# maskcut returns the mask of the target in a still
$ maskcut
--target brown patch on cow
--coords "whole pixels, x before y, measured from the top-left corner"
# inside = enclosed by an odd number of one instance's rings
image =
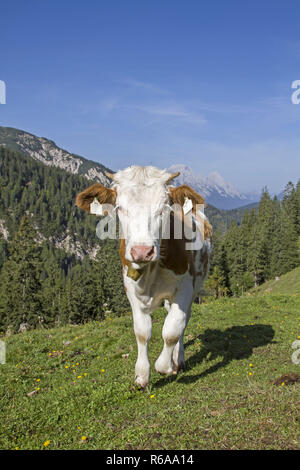
[[[176,188],[171,187],[169,188],[170,196],[173,202],[173,203],[182,205],[183,207],[185,200],[185,198],[188,198],[192,200],[193,204],[193,212],[197,211],[196,210],[196,204],[205,204],[205,201],[201,195],[200,195],[190,187],[186,185],[182,185]]]
[[[75,202],[76,206],[90,213],[90,205],[93,201],[95,197],[98,200],[100,204],[107,204],[114,205],[116,201],[117,193],[115,189],[107,188],[100,184],[96,183],[77,195]]]
[[[206,206],[204,198],[190,187],[186,185],[182,185],[176,188],[170,187],[169,189],[171,201],[175,204],[180,204],[183,208],[183,206],[187,197],[192,201],[193,205],[192,211],[195,216],[199,222],[201,228],[202,220],[200,220],[196,213],[196,206],[202,204]],[[205,218],[204,223],[204,241],[208,238],[212,239],[212,227],[210,223]]]
[[[201,260],[203,268],[203,272],[207,272],[208,269],[209,257],[207,250],[206,250],[202,253]]]
[[[185,249],[185,245],[186,241],[184,236],[180,239],[174,239],[174,220],[176,216],[171,212],[170,219],[170,239],[162,239],[160,249],[160,256],[161,262],[165,268],[172,270],[176,274],[183,274],[187,271],[191,257],[191,253]]]
[[[208,237],[212,243],[212,237],[213,231],[212,226],[205,218],[204,223],[204,239],[205,241]]]
[[[172,337],[166,337],[165,340],[167,346],[171,346],[176,345],[179,339],[179,336],[176,336]]]
[[[138,342],[144,345],[147,343],[147,338],[144,336],[138,333],[136,335],[136,340],[137,338]]]
[[[120,244],[119,253],[120,257],[123,267],[127,266],[130,267],[131,265],[130,261],[128,261],[125,257],[126,246],[125,243],[125,239],[121,239]]]
[[[190,241],[185,238],[183,225],[182,226],[182,239],[174,239],[174,230],[175,218],[179,218],[183,224],[184,218],[183,211],[182,209],[179,213],[171,213],[170,220],[170,239],[163,239],[161,243],[161,261],[164,266],[172,271],[176,274],[184,274],[188,269],[195,282],[195,277],[203,273],[196,271],[195,261],[198,252],[194,250],[186,250],[186,243]],[[183,185],[176,188],[170,188],[170,195],[171,201],[175,204],[179,204],[182,208],[187,198],[191,199],[193,204],[193,212],[196,216],[196,205],[205,203],[204,198],[187,185]],[[207,237],[212,238],[212,227],[209,222],[205,220],[204,223],[204,234],[202,234],[205,241]],[[205,249],[202,254],[201,263],[203,262],[203,272],[206,272],[208,268],[208,253]],[[193,231],[195,231],[195,227],[193,227]]]

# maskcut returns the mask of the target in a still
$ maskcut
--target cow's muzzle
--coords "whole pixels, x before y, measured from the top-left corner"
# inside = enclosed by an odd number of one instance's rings
[[[134,262],[146,262],[151,261],[154,256],[155,251],[155,247],[154,246],[136,245],[131,248],[130,253]]]

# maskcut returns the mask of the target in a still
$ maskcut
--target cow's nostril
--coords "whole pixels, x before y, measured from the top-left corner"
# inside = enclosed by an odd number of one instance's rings
[[[131,254],[133,261],[149,261],[153,258],[154,254],[154,246],[134,245],[131,249]]]
[[[154,254],[154,246],[152,246],[149,251],[148,250],[147,257],[149,257],[151,260]]]

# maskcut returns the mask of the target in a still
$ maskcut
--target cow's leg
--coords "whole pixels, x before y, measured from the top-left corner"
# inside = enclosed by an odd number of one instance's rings
[[[171,308],[165,320],[162,332],[162,334],[164,341],[164,346],[162,351],[160,355],[155,364],[155,368],[157,372],[164,374],[172,374],[174,370],[172,356],[174,348],[183,333],[185,327],[186,321],[186,312],[179,307],[178,304],[173,303]]]
[[[173,358],[173,373],[177,373],[179,370],[184,369],[185,365],[184,356],[184,333],[190,317],[191,311],[191,307],[190,307],[186,316],[186,321],[184,330],[174,348],[173,353],[172,360]]]
[[[177,373],[179,354],[182,358],[183,352],[183,339],[184,331],[188,321],[193,291],[192,282],[183,282],[172,304],[169,312],[165,320],[162,332],[162,334],[164,341],[164,346],[160,355],[155,364],[156,371],[163,374],[168,374]],[[173,353],[175,346],[177,349],[177,353],[175,353],[175,365],[173,361]]]
[[[150,371],[150,363],[148,357],[148,343],[151,337],[152,327],[152,322],[150,314],[144,313],[138,310],[133,310],[134,331],[136,336],[138,351],[138,356],[137,361],[135,367],[135,384],[144,388],[146,387],[149,381]]]

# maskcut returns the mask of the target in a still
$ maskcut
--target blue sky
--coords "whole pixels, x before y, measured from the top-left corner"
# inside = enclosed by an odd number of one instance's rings
[[[202,0],[100,1],[13,0],[1,6],[0,48],[1,52],[0,79],[7,83],[7,103],[0,106],[0,125],[15,127],[52,139],[63,148],[104,164],[114,170],[133,164],[151,164],[164,168],[176,163],[185,163],[203,175],[215,170],[243,191],[259,190],[266,184],[272,192],[280,191],[288,180],[296,181],[300,174],[300,106],[291,103],[291,83],[300,78],[300,1],[206,1]]]

